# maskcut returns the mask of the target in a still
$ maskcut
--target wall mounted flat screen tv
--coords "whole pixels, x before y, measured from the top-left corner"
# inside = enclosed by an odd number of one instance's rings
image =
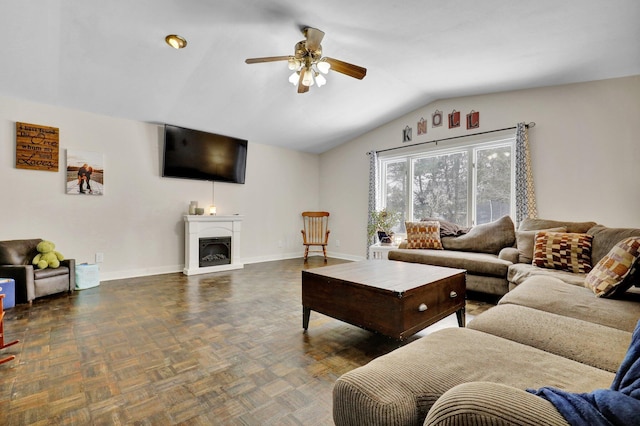
[[[244,184],[245,178],[248,141],[241,139],[165,124],[164,129],[164,144],[162,176],[167,177],[226,182]]]

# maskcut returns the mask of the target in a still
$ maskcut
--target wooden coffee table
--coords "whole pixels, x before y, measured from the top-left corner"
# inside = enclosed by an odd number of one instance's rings
[[[303,328],[307,331],[311,310],[318,312],[368,330],[401,340],[456,312],[459,327],[465,327],[466,270],[397,261],[389,261],[369,260],[322,267],[302,271]]]

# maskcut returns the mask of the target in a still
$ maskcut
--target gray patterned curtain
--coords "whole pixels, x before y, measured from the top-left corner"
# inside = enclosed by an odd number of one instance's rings
[[[516,188],[516,227],[526,218],[537,218],[537,209],[532,170],[528,136],[528,129],[526,124],[523,122],[517,124],[516,137],[516,180],[515,184]]]
[[[369,187],[368,210],[368,222],[367,220],[368,228],[372,223],[372,213],[377,210],[376,206],[378,190],[378,155],[376,151],[372,151],[368,153],[370,157],[369,180]],[[375,242],[375,236],[373,237],[374,241],[371,241],[367,232],[366,258],[369,259],[369,246]]]

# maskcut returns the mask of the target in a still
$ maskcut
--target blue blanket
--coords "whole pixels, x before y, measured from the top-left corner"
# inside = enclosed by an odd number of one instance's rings
[[[625,425],[624,426],[640,425],[640,321],[639,321],[632,336],[631,344],[621,365],[617,372],[610,389],[599,389],[589,393],[571,393],[556,388],[544,387],[537,390],[528,389],[528,391],[550,401],[563,416],[571,426],[591,425],[598,426]]]

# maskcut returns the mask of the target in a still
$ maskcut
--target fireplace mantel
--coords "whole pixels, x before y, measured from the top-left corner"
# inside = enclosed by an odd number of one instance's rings
[[[205,215],[184,215],[185,229],[185,267],[183,271],[184,275],[191,275],[237,269],[241,269],[244,266],[240,259],[240,238],[241,224],[243,216],[237,215],[227,216]],[[199,267],[199,238],[231,237],[231,264],[203,267]]]

